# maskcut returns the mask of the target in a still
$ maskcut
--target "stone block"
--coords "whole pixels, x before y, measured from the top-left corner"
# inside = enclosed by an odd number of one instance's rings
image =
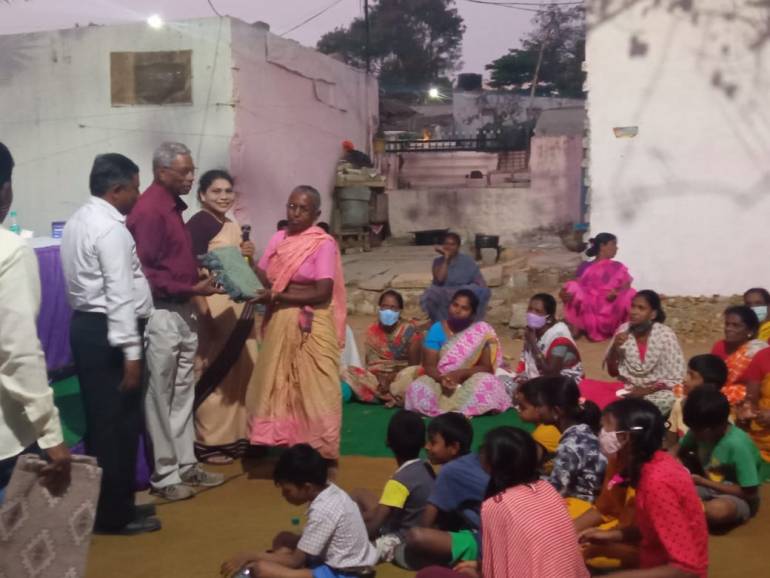
[[[505,303],[505,299],[496,298],[492,298],[489,302],[488,306],[490,310],[492,309],[496,309],[504,307]]]
[[[512,272],[509,283],[512,287],[516,289],[525,288],[529,286],[529,272],[526,270],[518,270]]]
[[[376,291],[361,291],[363,296],[362,301],[366,302],[371,304],[378,305],[379,299],[382,292]]]
[[[526,327],[526,317],[529,301],[519,301],[512,304],[511,309],[511,313],[509,323],[509,327],[514,328],[521,328]]]
[[[426,288],[432,284],[433,277],[431,272],[427,272],[425,273],[405,273],[398,275],[390,281],[390,286],[395,289],[422,289]]]
[[[503,269],[501,265],[496,265],[491,267],[485,267],[481,269],[482,274],[486,282],[489,287],[498,287],[502,285],[503,279]]]
[[[363,301],[365,302],[359,303],[356,307],[356,313],[360,315],[373,316],[377,313],[377,306],[367,301]]]
[[[497,253],[497,249],[493,248],[480,248],[482,266],[487,267],[493,266],[496,264],[498,255]]]
[[[550,287],[558,287],[560,284],[560,280],[559,271],[554,269],[549,269],[542,272],[540,276],[541,283],[545,286]]]
[[[359,303],[363,302],[365,299],[364,292],[360,290],[354,289],[348,289],[347,299],[349,304],[351,304],[355,307]]]
[[[390,272],[385,272],[364,280],[357,285],[361,289],[368,291],[383,292],[389,285],[395,274]]]

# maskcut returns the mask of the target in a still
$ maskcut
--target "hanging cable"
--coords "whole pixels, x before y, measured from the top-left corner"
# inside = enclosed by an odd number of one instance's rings
[[[213,0],[207,0],[207,2],[211,9],[215,14],[216,16],[221,17],[223,16],[217,9],[213,2]]]
[[[343,0],[336,0],[334,2],[310,17],[291,28],[278,35],[280,36],[284,36],[298,29],[319,17],[341,2]]]

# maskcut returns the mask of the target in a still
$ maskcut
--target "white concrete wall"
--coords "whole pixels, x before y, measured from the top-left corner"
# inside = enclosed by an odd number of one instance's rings
[[[534,136],[531,141],[529,165],[532,189],[539,195],[553,199],[551,218],[556,223],[579,223],[581,219],[581,176],[583,156],[583,136]]]
[[[239,221],[253,225],[253,238],[258,246],[264,246],[275,231],[275,223],[285,216],[285,204],[291,190],[298,184],[315,186],[323,195],[323,219],[330,220],[331,199],[342,140],[350,139],[361,150],[367,151],[378,117],[378,92],[376,80],[360,71],[313,50],[271,34],[263,29],[234,20],[232,29],[236,127],[231,148],[232,168],[242,195],[235,214]]]
[[[228,165],[228,149],[233,132],[230,27],[227,19],[212,19],[170,23],[164,30],[152,30],[143,24],[103,27],[90,27],[51,32],[0,37],[0,140],[9,146],[16,161],[14,176],[15,208],[22,226],[34,230],[37,235],[50,235],[50,221],[67,219],[89,196],[88,177],[94,156],[106,152],[119,152],[133,159],[141,168],[140,178],[143,189],[151,182],[151,158],[154,148],[164,140],[179,140],[192,148],[196,165],[201,170]],[[157,51],[193,49],[193,105],[111,107],[110,51]],[[191,206],[197,207],[191,195]]]
[[[568,223],[568,218],[559,212],[564,203],[550,190],[537,190],[530,188],[496,187],[467,188],[454,189],[410,189],[388,190],[390,227],[394,236],[405,236],[414,231],[432,229],[451,228],[470,239],[477,233],[499,235],[502,242],[512,242],[518,235],[540,228],[562,225]]]
[[[770,39],[767,32],[770,7],[751,7],[749,0],[678,3],[658,3],[638,2],[636,8],[620,9],[615,16],[601,22],[603,5],[610,15],[622,5],[621,1],[597,2],[587,46],[590,131],[591,232],[609,231],[619,235],[620,259],[628,265],[638,288],[650,287],[668,294],[734,294],[756,285],[770,286],[770,268],[765,257],[770,206]],[[613,127],[638,126],[638,137],[622,139],[614,137]],[[724,17],[737,9],[738,18]]]

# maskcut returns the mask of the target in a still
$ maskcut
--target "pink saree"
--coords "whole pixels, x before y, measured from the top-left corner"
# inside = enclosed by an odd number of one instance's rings
[[[340,347],[344,345],[346,308],[345,289],[339,252],[335,243],[334,251],[325,262],[306,267],[308,278],[318,280],[323,269],[333,274],[334,284],[331,302],[328,306],[305,307],[282,305],[268,308],[265,318],[264,335],[255,370],[258,386],[248,393],[246,404],[251,415],[249,426],[251,445],[289,446],[299,443],[308,443],[328,459],[338,459],[341,426]],[[322,251],[322,245],[332,239],[317,227],[312,227],[301,234],[284,238],[282,233],[275,233],[273,247],[261,261],[274,290],[281,291],[294,279],[298,277],[302,267]]]
[[[431,417],[450,412],[460,412],[469,417],[492,413],[504,412],[511,407],[511,399],[503,382],[491,373],[479,372],[466,379],[451,396],[444,395],[439,382],[426,375],[421,376],[409,386],[405,396],[405,408]],[[493,328],[485,322],[476,322],[467,329],[450,337],[441,348],[438,369],[442,375],[460,369],[467,369],[475,367],[488,345],[494,368],[500,368],[502,361],[502,352],[498,338]]]
[[[564,317],[571,326],[584,332],[591,341],[603,341],[612,337],[619,326],[627,320],[632,300],[636,292],[629,287],[633,280],[624,264],[611,260],[596,261],[584,270],[581,276],[565,285],[565,291],[572,298],[565,303]],[[616,291],[616,298],[611,302],[607,298],[611,291]]]

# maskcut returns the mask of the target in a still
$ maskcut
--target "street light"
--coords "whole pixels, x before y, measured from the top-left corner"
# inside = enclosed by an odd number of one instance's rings
[[[435,87],[431,87],[428,91],[428,97],[431,99],[435,100],[440,98],[440,93],[439,89]]]
[[[157,14],[152,14],[147,20],[148,26],[154,29],[159,29],[163,28],[165,23],[162,17]]]

